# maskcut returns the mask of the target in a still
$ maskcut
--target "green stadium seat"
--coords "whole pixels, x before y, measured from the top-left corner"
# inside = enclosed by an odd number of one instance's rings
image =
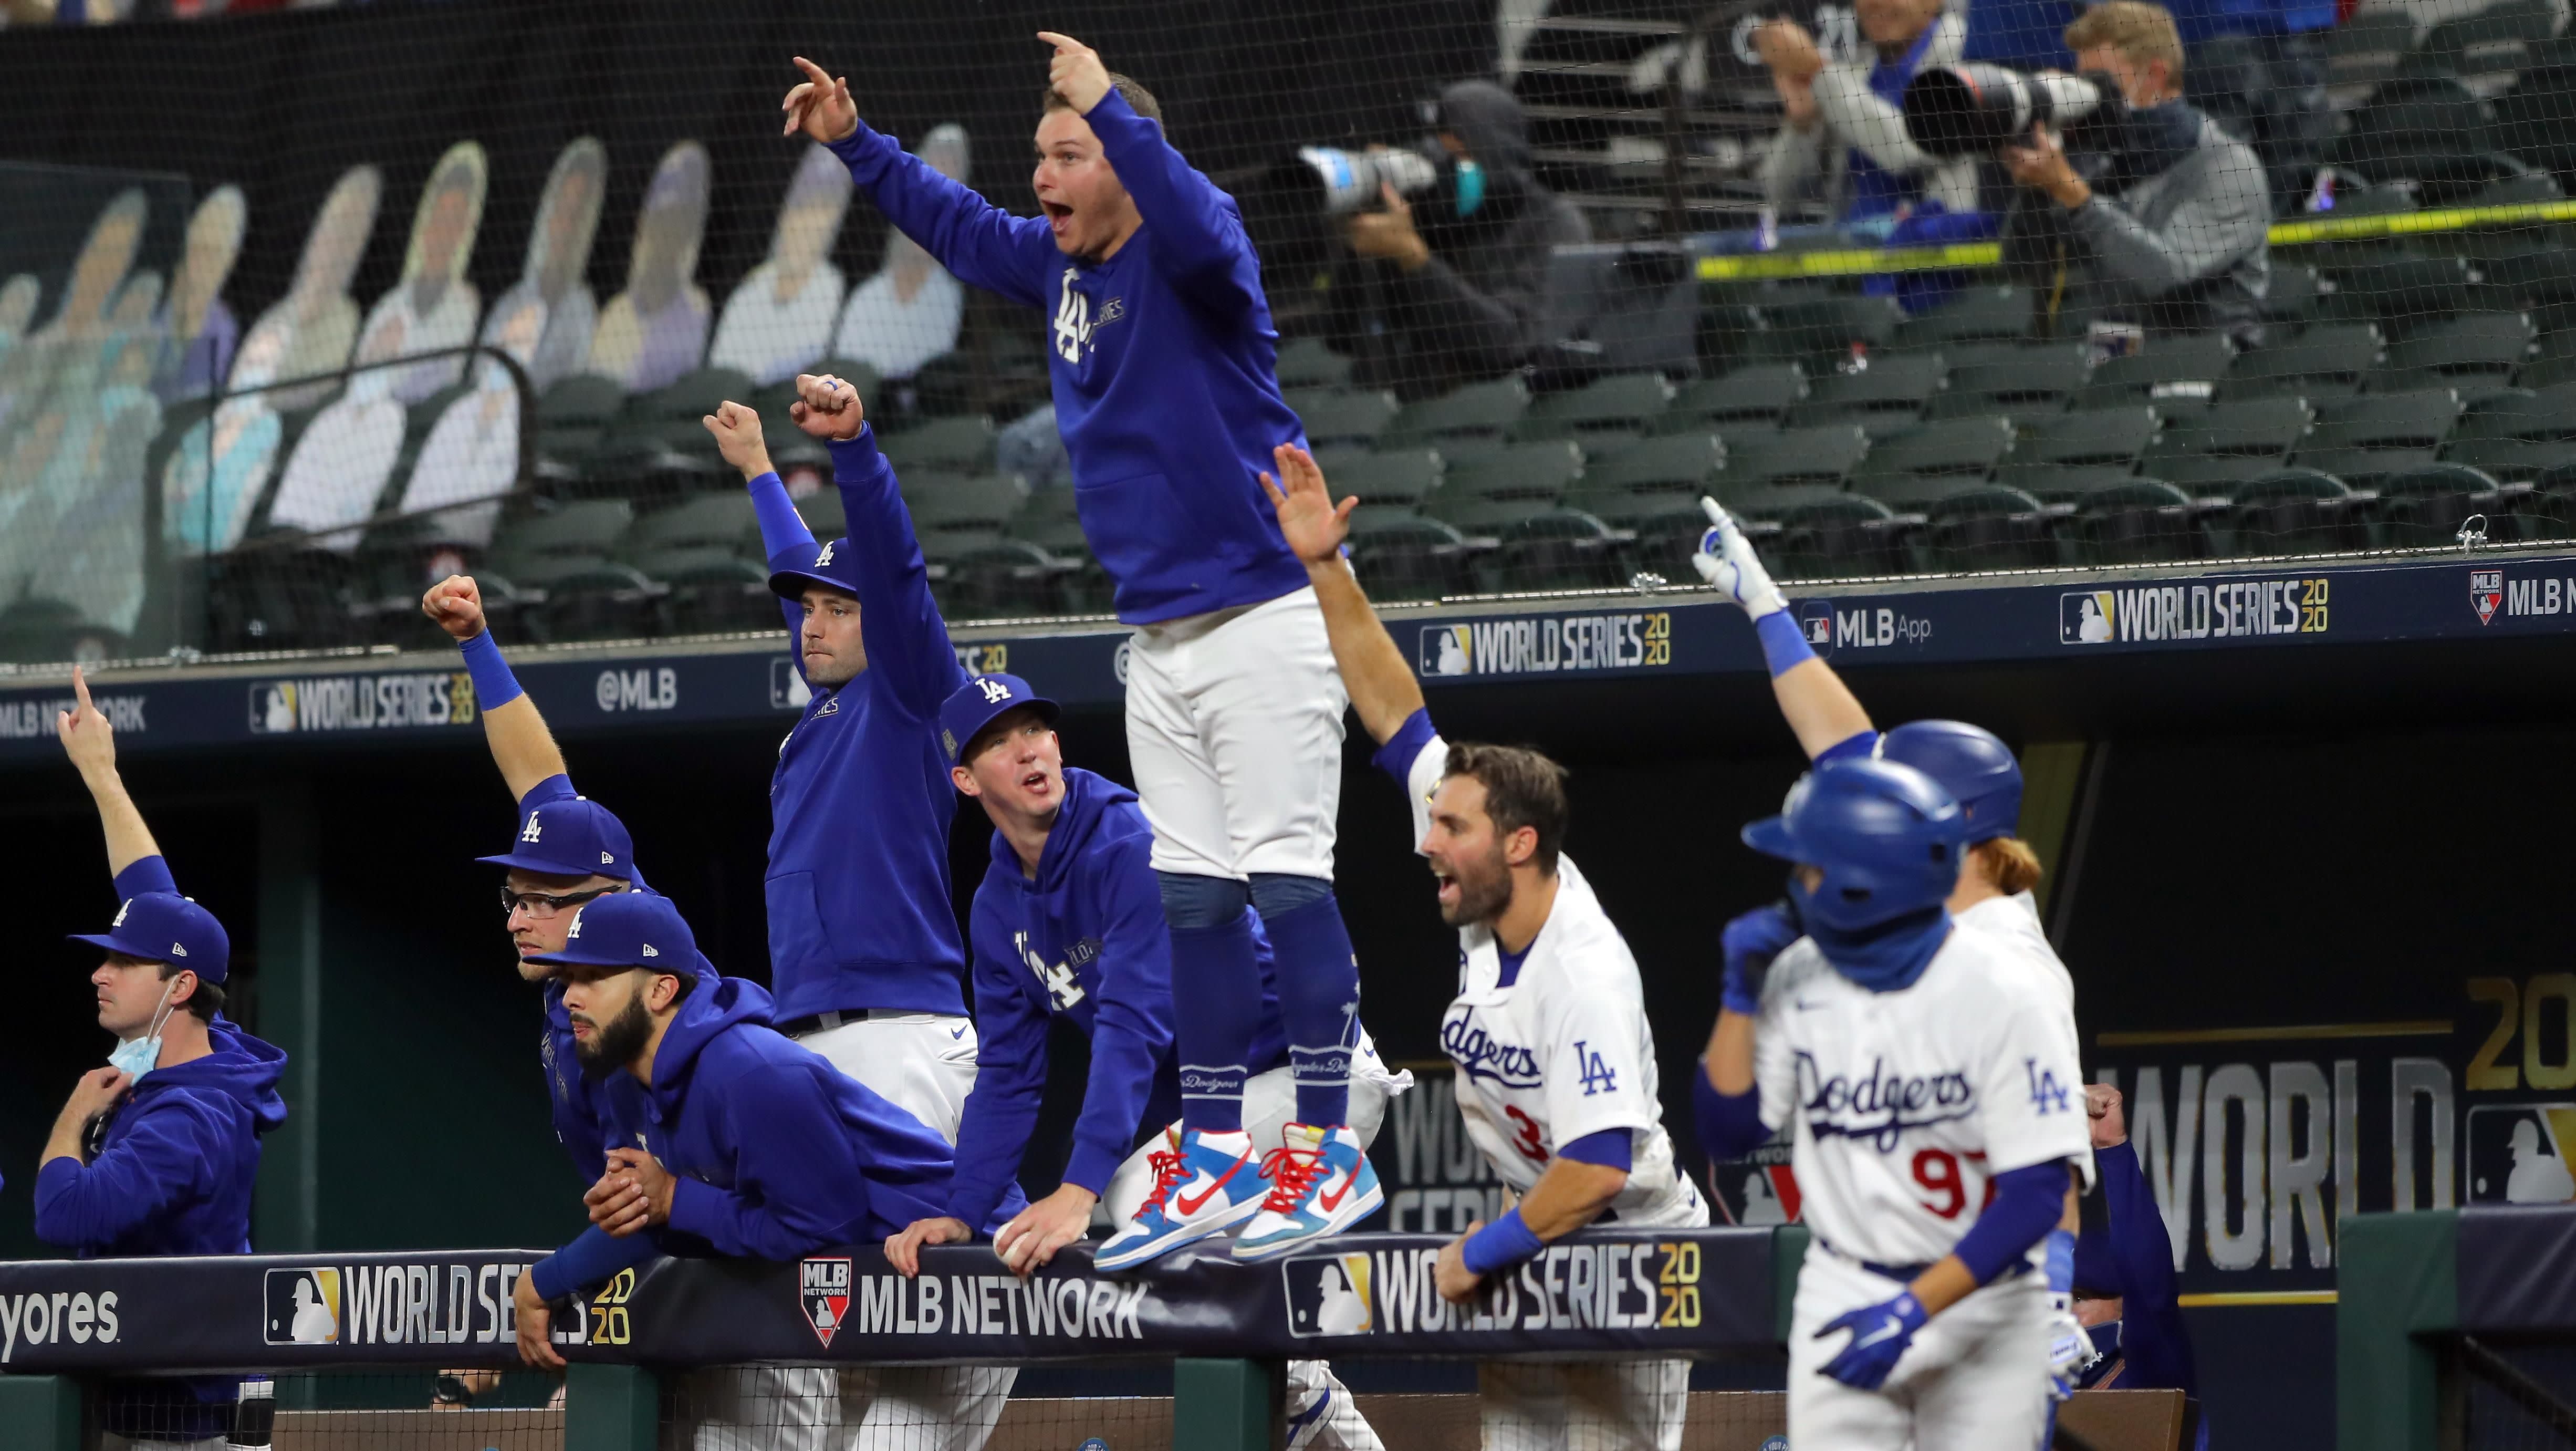
[[[990,417],[978,414],[936,418],[893,433],[880,435],[878,444],[885,457],[899,472],[919,468],[945,469],[963,472],[991,467],[997,431]]]
[[[2454,439],[2440,447],[2438,457],[2441,462],[2475,468],[2502,480],[2519,482],[2531,480],[2576,458],[2576,441],[2500,438]]]
[[[1944,386],[1945,362],[1937,354],[1889,354],[1873,357],[1861,371],[1831,373],[1815,379],[1808,399],[1790,411],[1787,423],[1793,428],[1848,421],[1865,423],[1918,417],[1926,403]]]
[[[2021,417],[2058,413],[2085,385],[2090,366],[2083,349],[2064,344],[2041,344],[2018,349],[2018,356],[1999,361],[1964,364],[1953,358],[1948,374],[1946,390],[1932,399],[1925,415],[1929,419],[1959,418],[1984,413]]]
[[[1457,528],[1394,506],[1363,506],[1353,512],[1349,541],[1353,571],[1372,599],[1382,601],[1437,599],[1462,589],[1474,548]]]
[[[2511,537],[2520,527],[2506,489],[2497,478],[2477,468],[2453,463],[2443,463],[2392,472],[2378,480],[2373,508],[2380,545],[2401,548],[2451,547],[2472,515],[2486,514],[2490,538]]]
[[[948,557],[943,609],[953,618],[975,620],[1045,617],[1072,613],[1083,607],[1067,590],[1084,568],[1082,562],[1060,558],[1025,540],[995,539]]]
[[[1640,434],[1648,431],[1672,403],[1676,390],[1659,372],[1632,372],[1602,377],[1579,389],[1547,395],[1536,400],[1512,431],[1513,439],[1524,441],[1570,438],[1586,442],[1605,434]]]
[[[2142,455],[2141,473],[2187,488],[2232,484],[2275,471],[2304,435],[2314,416],[2305,401],[2296,397],[2274,397],[2216,404],[2201,415],[2170,422]]]
[[[1683,385],[1656,424],[1655,431],[1692,433],[1725,432],[1724,425],[1774,425],[1810,394],[1810,383],[1803,369],[1794,361],[1743,366],[1720,377]]]
[[[1721,439],[1713,433],[1671,434],[1645,440],[1606,458],[1586,464],[1585,483],[1590,488],[1617,488],[1687,493],[1693,496],[1710,488],[1726,468],[1727,450]]]
[[[2474,274],[2466,258],[2454,255],[2433,257],[2396,257],[2326,269],[2335,282],[2335,313],[2349,325],[2377,321],[2384,336],[2410,336],[2470,308],[2475,294]],[[2301,341],[2315,335],[2313,328]]]
[[[1892,341],[1902,316],[1892,298],[1831,296],[1766,305],[1759,309],[1763,328],[1750,337],[1751,351],[1756,358],[1805,362],[1815,370],[1829,370],[1849,360],[1856,344],[1868,352],[1882,349]]]
[[[1795,578],[1880,575],[1913,572],[1917,564],[1909,547],[1909,526],[1882,502],[1860,495],[1838,493],[1789,508],[1780,518],[1777,551],[1784,575]]]
[[[2367,496],[2359,495],[2340,479],[2315,469],[2294,468],[2268,472],[2237,483],[2229,492],[2230,509],[2227,518],[2227,552],[2238,556],[2361,549],[2368,545]]]
[[[2532,353],[2537,330],[2527,315],[2517,312],[2465,314],[2416,332],[2390,347],[2386,364],[2364,380],[2369,393],[2396,393],[2432,387],[2451,387],[2467,393],[2503,390]]]
[[[2359,391],[2363,377],[2385,361],[2385,347],[2377,326],[2367,323],[2337,323],[2312,326],[2296,341],[2253,350],[2236,358],[2228,370],[2221,395],[2229,402],[2285,396],[2319,400],[2351,396]]]
[[[2576,381],[2576,328],[2549,333],[2540,340],[2533,357],[2516,375],[2514,380],[2517,387],[2538,390]]]
[[[1439,487],[1445,466],[1440,455],[1434,450],[1409,450],[1358,456],[1334,462],[1326,474],[1334,497],[1358,496],[1364,506],[1391,505],[1408,508],[1418,507]]]
[[[2154,404],[2167,414],[2204,405],[2213,397],[2218,381],[2226,376],[2236,355],[2226,337],[2212,333],[2149,338],[2146,347],[2137,354],[2109,359],[2096,367],[2072,405],[2080,410]]]
[[[540,395],[535,412],[536,441],[539,475],[559,479],[578,478],[583,463],[612,443],[611,427],[625,405],[623,386],[612,379],[585,372],[560,379]]]
[[[1083,556],[1089,552],[1078,515],[1076,493],[1069,487],[1040,489],[1031,494],[1006,528],[1010,537],[1028,541],[1058,555]]]
[[[1630,582],[1628,550],[1635,536],[1581,510],[1558,508],[1529,513],[1503,527],[1492,568],[1500,586],[1509,589],[1614,589]]]
[[[793,499],[794,506],[812,534],[819,540],[827,541],[846,536],[847,528],[844,504],[837,487],[827,484],[815,492]]]
[[[2091,563],[2113,565],[2162,562],[2202,557],[2209,553],[2210,541],[2198,522],[2199,510],[2193,498],[2172,484],[2151,478],[2132,477],[2084,496],[2077,504],[2073,530],[2078,549]]]
[[[1725,491],[1720,497],[1731,507],[1740,490],[1795,484],[1830,484],[1838,488],[1867,455],[1871,446],[1869,434],[1854,424],[1844,424],[1763,432],[1736,433],[1729,437],[1728,467],[1721,481]]]
[[[2363,9],[2327,32],[2327,80],[2336,87],[2352,87],[2378,83],[2395,74],[2399,65],[2413,50],[2417,25],[2412,15],[2399,9]]]
[[[1294,389],[1284,395],[1290,409],[1297,414],[1311,449],[1340,445],[1370,446],[1382,435],[1399,411],[1393,394],[1377,390],[1351,390],[1323,387]]]
[[[2019,490],[1986,483],[1952,493],[1928,505],[1926,539],[1932,564],[1947,571],[2048,568],[2070,563],[2053,531],[2048,511],[2039,500]]]
[[[2028,466],[2015,463],[2006,470],[1999,480],[2032,495],[2044,503],[2076,510],[2094,496],[2117,490],[2139,480],[2133,465],[2110,465]]]
[[[2470,403],[2454,425],[2451,435],[2453,440],[2479,439],[2548,440],[2576,439],[2576,384],[2558,384],[2536,390],[2526,389],[2507,390]]]
[[[1910,351],[1950,351],[1953,344],[2017,340],[2028,336],[2032,323],[2032,302],[2028,293],[2018,286],[1981,284],[1964,288],[1957,297],[1925,313],[1904,319],[1890,339],[1893,348]]]
[[[2013,456],[2003,468],[2005,481],[2027,489],[2020,476],[2028,470],[2074,466],[2111,467],[2129,473],[2157,435],[2160,418],[2152,407],[2133,406],[2062,415],[2044,419],[2017,443]]]
[[[1450,467],[1426,512],[1469,532],[1492,532],[1511,522],[1552,508],[1584,471],[1580,449],[1568,440],[1515,446]]]
[[[1285,342],[1278,351],[1275,374],[1282,389],[1339,388],[1349,384],[1353,367],[1352,359],[1334,351],[1319,338],[1303,337]]]
[[[2411,393],[2376,395],[2329,405],[2319,411],[2315,427],[2300,441],[2291,459],[2295,466],[2334,475],[2355,488],[2365,487],[2379,475],[2433,463],[2460,410],[2458,395],[2450,390],[2431,390]]]
[[[1014,477],[995,474],[958,474],[940,470],[917,470],[900,478],[903,496],[926,554],[934,551],[946,558],[999,540],[1029,495]]]
[[[634,554],[712,546],[741,557],[757,559],[762,551],[758,521],[747,492],[702,495],[673,507],[647,514],[636,520],[624,544]]]
[[[1889,498],[1888,488],[1898,481],[1939,479],[1952,486],[1986,480],[2013,449],[2016,434],[2008,419],[1989,416],[1925,424],[1911,431],[1878,440],[1852,475],[1852,488],[1882,499]]]
[[[1509,431],[1530,406],[1527,390],[1517,378],[1507,378],[1467,385],[1435,398],[1404,406],[1394,417],[1378,441],[1381,448],[1436,448],[1451,460],[1504,447]]]

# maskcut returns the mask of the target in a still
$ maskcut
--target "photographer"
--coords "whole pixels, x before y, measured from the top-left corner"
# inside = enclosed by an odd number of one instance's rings
[[[1382,262],[1383,312],[1391,350],[1373,380],[1409,399],[1433,396],[1465,382],[1501,376],[1524,364],[1547,323],[1544,291],[1551,248],[1590,242],[1591,232],[1580,212],[1538,182],[1532,173],[1526,115],[1511,94],[1491,82],[1471,79],[1448,86],[1439,100],[1439,140],[1445,153],[1434,188],[1411,201],[1384,187],[1384,210],[1356,214],[1348,220],[1349,246],[1361,257]]]
[[[1791,20],[1770,20],[1755,33],[1754,46],[1771,74],[1786,115],[1762,171],[1767,201],[1779,215],[1788,216],[1809,178],[1822,169],[1827,213],[1835,221],[1889,215],[1904,205],[1935,202],[1950,213],[1974,211],[1977,199],[1974,158],[1940,159],[1909,138],[1899,104],[1908,83],[1921,69],[1955,64],[1961,57],[1965,26],[1959,17],[1945,14],[1942,0],[1857,0],[1856,19],[1876,58],[1873,64],[1827,61],[1808,32]]]
[[[2080,285],[2075,309],[2142,325],[2149,332],[2222,330],[2241,347],[2258,346],[2262,337],[2261,301],[2268,289],[2269,200],[2264,169],[2252,150],[2181,99],[2183,51],[2173,19],[2162,7],[2137,0],[2106,0],[2069,25],[2063,35],[2081,73],[2107,75],[2127,105],[2103,155],[2085,157],[2089,180],[2049,128],[2034,128],[2029,145],[2006,145],[2001,157],[2016,182],[2039,195],[2018,197],[2008,232],[2007,259],[2045,274],[2037,280],[2048,295],[2066,280]],[[2061,276],[2068,261],[2085,263],[2081,277]]]

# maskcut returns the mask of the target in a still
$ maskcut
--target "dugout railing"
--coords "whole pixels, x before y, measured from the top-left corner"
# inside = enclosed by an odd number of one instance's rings
[[[2576,1446],[2576,1208],[2534,1204],[2360,1216],[2344,1221],[2339,1239],[2336,1361],[2339,1451],[2557,1451]]]
[[[792,1367],[810,1377],[819,1366],[874,1379],[921,1367],[1021,1366],[1024,1377],[990,1445],[1067,1451],[1097,1434],[1114,1451],[1254,1451],[1282,1444],[1288,1407],[1287,1361],[1455,1361],[1590,1362],[1655,1359],[1734,1362],[1725,1389],[1690,1394],[1682,1444],[1711,1451],[1755,1451],[1785,1427],[1778,1365],[1806,1232],[1794,1227],[1670,1232],[1604,1230],[1555,1244],[1472,1311],[1446,1305],[1431,1288],[1439,1235],[1354,1234],[1272,1265],[1239,1265],[1221,1251],[1189,1251],[1137,1276],[1095,1277],[1081,1251],[1020,1282],[985,1248],[930,1249],[919,1280],[898,1277],[874,1248],[826,1252],[792,1263],[656,1260],[575,1302],[551,1338],[570,1366],[559,1384],[518,1371],[510,1288],[539,1251],[505,1250],[0,1264],[0,1451],[87,1451],[99,1443],[103,1397],[142,1378],[269,1377],[276,1448],[649,1451],[706,1409],[706,1366]],[[2062,1416],[2056,1445],[2070,1449],[2178,1446],[2190,1412],[2173,1392],[2092,1392]],[[1357,1396],[1390,1447],[1473,1446],[1477,1408],[1453,1374],[1447,1393]],[[430,1405],[440,1372],[509,1371],[500,1400],[462,1413]]]

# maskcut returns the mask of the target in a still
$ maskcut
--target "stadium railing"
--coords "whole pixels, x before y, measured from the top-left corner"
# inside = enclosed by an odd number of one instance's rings
[[[2345,1220],[2339,1241],[2337,1330],[2338,1446],[2341,1451],[2528,1451],[2576,1445],[2576,1208],[2534,1204],[2360,1216]]]

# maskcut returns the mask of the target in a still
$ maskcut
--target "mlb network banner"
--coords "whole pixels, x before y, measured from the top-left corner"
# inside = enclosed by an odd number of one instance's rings
[[[2494,554],[2391,562],[2104,576],[2060,575],[1999,584],[1876,587],[1792,596],[1797,617],[1814,648],[1840,666],[2059,661],[2113,653],[2307,648],[2321,645],[2576,632],[2576,555]],[[92,692],[130,750],[269,744],[304,747],[406,744],[471,737],[480,708],[452,653],[436,650],[248,671],[231,668],[103,674]],[[1753,673],[1764,668],[1754,635],[1735,605],[1668,590],[1462,612],[1389,611],[1388,626],[1429,686],[1566,678]],[[814,699],[780,639],[780,649],[746,648],[738,641],[646,651],[523,651],[515,672],[560,734],[731,724],[784,731]],[[1010,670],[1071,707],[1114,705],[1123,698],[1128,646],[1122,628],[1086,625],[1070,633],[961,640],[957,656],[970,674]],[[70,706],[67,682],[0,690],[0,762],[50,755],[55,713]]]
[[[1773,1344],[1772,1242],[1767,1231],[1600,1231],[1555,1244],[1467,1306],[1449,1305],[1432,1288],[1442,1235],[1344,1235],[1311,1253],[1264,1265],[1239,1265],[1224,1251],[1189,1250],[1134,1276],[1096,1277],[1078,1251],[1024,1281],[1006,1272],[988,1248],[927,1249],[919,1277],[898,1275],[876,1248],[829,1251],[786,1263],[655,1260],[575,1302],[554,1322],[552,1341],[568,1359],[671,1365],[1196,1356],[1303,1357],[1328,1353],[1503,1356],[1607,1351],[1686,1356]],[[0,1373],[227,1372],[359,1364],[506,1365],[516,1363],[513,1287],[537,1252],[490,1251],[354,1256],[0,1263]]]

